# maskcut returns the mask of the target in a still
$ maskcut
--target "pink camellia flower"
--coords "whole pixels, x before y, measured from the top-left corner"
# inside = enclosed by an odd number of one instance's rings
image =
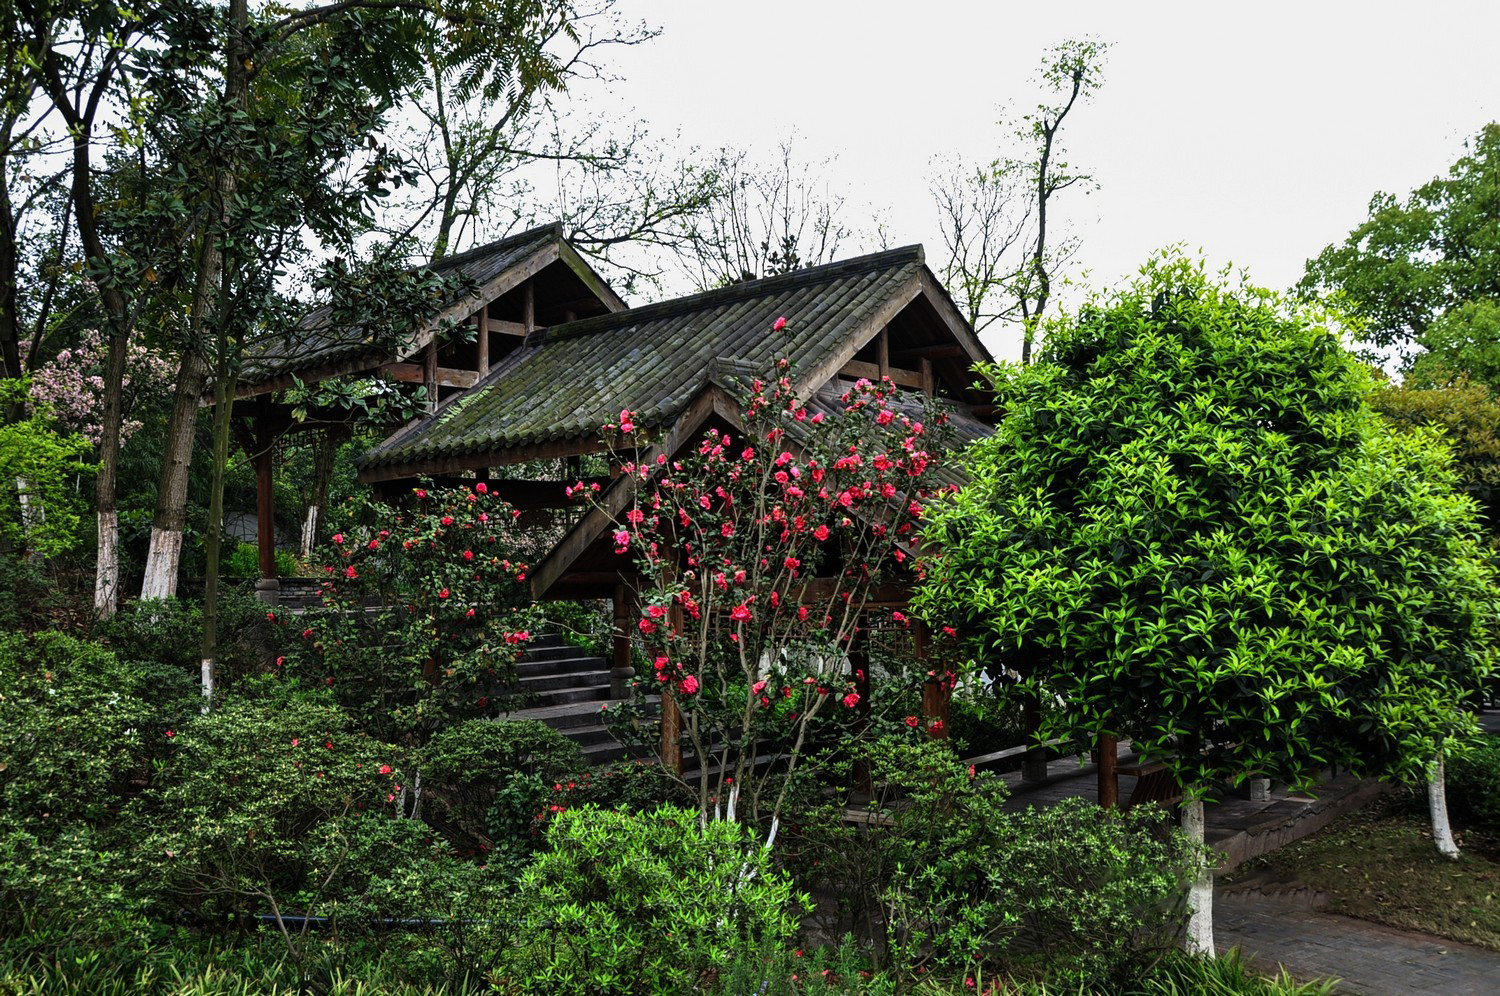
[[[654,619],[660,619],[666,615],[666,609],[662,606],[653,604],[647,607],[647,614]]]
[[[426,498],[428,496],[426,490],[419,488],[415,490],[415,494],[417,498],[422,499]]]
[[[735,530],[733,522],[726,522],[721,525],[720,533],[725,538],[729,538],[733,536]]]
[[[358,577],[358,573],[352,565],[346,568],[344,573],[346,578],[353,579]]]
[[[860,700],[860,695],[856,692],[850,692],[842,700],[845,707],[852,708],[856,706]]]
[[[680,683],[679,688],[686,694],[695,694],[699,689],[699,683],[695,676],[691,675],[687,675]]]
[[[437,595],[441,599],[446,599],[450,597],[450,592],[448,588],[442,588]]]
[[[829,535],[829,531],[826,525],[820,524],[813,532],[814,538],[820,542],[828,540]]]
[[[382,764],[378,770],[380,774],[390,774],[392,771],[392,767],[388,764]]]
[[[883,426],[887,425],[893,420],[894,416],[893,412],[888,409],[883,409],[877,415],[875,419],[877,424]]]
[[[732,610],[730,616],[732,620],[741,622],[748,621],[752,618],[752,614],[747,604],[741,603]]]
[[[488,490],[486,482],[477,482],[474,489],[478,493],[483,494],[487,493]]]
[[[957,632],[954,627],[945,625],[941,628],[943,632],[950,637],[957,637]]]
[[[758,695],[762,692],[766,685],[766,681],[763,679],[756,682],[752,687],[752,693]]]
[[[441,525],[445,526],[449,526],[453,524],[454,520],[451,516],[443,516],[440,520]]]
[[[653,665],[655,670],[660,671],[666,668],[670,662],[668,657],[663,656],[656,657]]]
[[[295,748],[299,745],[300,741],[298,738],[293,738],[291,742],[291,746]]]
[[[629,433],[635,430],[632,413],[626,409],[622,409],[620,413],[620,421],[619,425],[621,433]]]
[[[472,561],[474,558],[474,554],[472,550],[465,550],[462,556],[465,561]]]
[[[171,738],[175,738],[176,735],[174,731],[169,729],[165,731],[165,736],[170,739]]]
[[[772,327],[773,331],[781,331],[785,329],[787,322],[786,316],[780,316],[775,321]]]
[[[620,530],[614,533],[615,552],[619,554],[625,553],[628,548],[630,540],[630,534],[626,531]]]
[[[918,717],[914,715],[910,715],[905,718],[905,724],[910,728],[916,729],[920,725],[920,721]]]
[[[892,611],[892,620],[903,627],[908,625],[908,619],[906,615],[899,611]]]
[[[268,621],[275,622],[277,618],[273,610],[266,613],[266,618]]]
[[[638,627],[642,633],[648,635],[654,632],[657,628],[657,624],[648,618],[642,618],[639,622]]]

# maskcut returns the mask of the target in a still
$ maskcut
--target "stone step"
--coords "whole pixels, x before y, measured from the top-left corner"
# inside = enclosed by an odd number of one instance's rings
[[[537,692],[524,699],[530,707],[541,707],[585,703],[595,703],[602,704],[608,701],[610,696],[610,690],[607,680],[603,684],[580,687],[568,687]]]
[[[522,678],[600,670],[607,670],[602,660],[598,658],[575,657],[555,660],[534,660],[524,659],[516,664],[517,675]]]
[[[580,648],[562,641],[538,647],[534,639],[521,659],[528,662],[539,662],[565,660],[587,657],[584,651]],[[603,665],[605,659],[598,657],[592,658]]]
[[[520,677],[517,684],[498,690],[505,694],[518,694],[528,697],[532,694],[565,689],[609,686],[609,672],[604,670],[584,671]]]

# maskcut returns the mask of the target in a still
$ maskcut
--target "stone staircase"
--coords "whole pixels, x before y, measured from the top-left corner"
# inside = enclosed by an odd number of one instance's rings
[[[589,657],[559,636],[543,635],[535,638],[517,666],[518,684],[507,691],[520,694],[522,707],[505,715],[502,720],[537,720],[579,743],[588,762],[595,765],[637,755],[616,740],[603,724],[600,711],[621,701],[610,697],[609,662],[601,657]]]

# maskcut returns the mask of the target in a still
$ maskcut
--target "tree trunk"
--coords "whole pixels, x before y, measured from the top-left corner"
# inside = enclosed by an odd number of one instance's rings
[[[111,616],[118,610],[119,586],[118,526],[116,481],[121,439],[124,370],[127,348],[125,328],[117,326],[110,334],[103,387],[102,439],[99,449],[100,462],[96,488],[96,503],[98,538],[94,607],[96,616],[102,620]]]
[[[142,599],[165,599],[175,596],[186,519],[187,492],[200,398],[207,384],[208,366],[196,343],[188,343],[184,347],[172,413],[169,423],[141,595]]]
[[[209,518],[205,548],[205,580],[201,666],[204,713],[210,708],[216,682],[216,672],[219,572],[224,518],[223,501],[224,478],[229,456],[229,445],[233,398],[233,378],[224,371],[226,364],[221,362],[215,389],[216,400],[213,419],[213,450]]]
[[[1451,860],[1458,860],[1461,855],[1451,828],[1446,801],[1445,778],[1445,766],[1441,753],[1429,770],[1427,789],[1433,839],[1438,851],[1442,856]]]
[[[1185,945],[1189,954],[1211,958],[1215,957],[1213,933],[1213,881],[1212,870],[1205,858],[1200,865],[1188,892],[1188,918]],[[1187,837],[1201,851],[1205,843],[1205,829],[1204,806],[1201,798],[1187,798],[1182,804],[1182,828]]]
[[[300,554],[304,560],[310,557],[318,541],[318,531],[326,504],[334,460],[338,443],[334,436],[334,431],[330,429],[318,434],[315,446],[312,488],[301,537]]]

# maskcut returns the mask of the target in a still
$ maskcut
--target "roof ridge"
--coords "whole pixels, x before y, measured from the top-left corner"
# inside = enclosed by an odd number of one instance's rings
[[[920,243],[800,269],[752,281],[746,281],[573,322],[536,331],[526,340],[529,345],[586,335],[614,326],[649,320],[668,314],[693,310],[709,304],[727,303],[829,280],[853,271],[882,269],[899,264],[925,262],[925,251]]]
[[[562,222],[552,221],[518,233],[512,234],[454,255],[447,256],[435,261],[429,259],[424,263],[413,264],[413,269],[424,267],[434,269],[461,264],[491,253],[503,246],[515,246],[550,232],[557,238],[562,239]]]

